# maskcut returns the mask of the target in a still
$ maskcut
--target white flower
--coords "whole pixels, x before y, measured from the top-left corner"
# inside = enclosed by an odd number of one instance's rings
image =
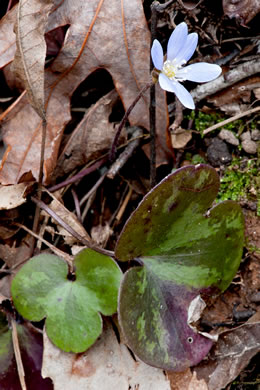
[[[159,83],[162,89],[174,93],[184,106],[190,109],[194,109],[195,107],[191,94],[179,83],[186,80],[197,82],[208,82],[218,77],[222,71],[220,66],[203,62],[184,66],[194,53],[198,42],[198,37],[197,33],[188,34],[188,29],[186,23],[183,22],[176,26],[169,39],[167,47],[167,58],[164,62],[162,47],[158,40],[154,40],[151,50],[151,54],[154,66],[159,72]]]

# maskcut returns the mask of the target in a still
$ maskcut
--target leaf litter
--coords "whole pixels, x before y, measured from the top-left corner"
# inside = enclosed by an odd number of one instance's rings
[[[149,52],[149,34],[139,1],[133,6],[121,3],[127,9],[118,7],[113,11],[114,2],[109,4],[104,0],[94,24],[91,26],[94,14],[90,12],[87,20],[85,13],[87,6],[83,6],[82,17],[77,11],[77,7],[71,9],[68,17],[66,6],[70,7],[66,1],[57,13],[53,12],[49,17],[46,32],[62,24],[71,24],[72,29],[67,32],[62,50],[45,71],[46,99],[51,83],[55,85],[48,104],[49,128],[46,151],[45,172],[46,183],[51,180],[53,172],[57,165],[58,151],[60,143],[66,144],[63,132],[71,117],[70,108],[70,100],[73,92],[81,82],[97,68],[101,66],[112,74],[114,84],[126,109],[129,105],[137,89],[132,90],[129,73],[129,64],[126,56],[121,57],[122,51],[117,49],[116,43],[127,42],[128,54],[132,61],[134,71],[141,84],[145,82],[144,71],[148,74],[149,68],[147,60],[150,54],[140,57],[138,50]],[[259,243],[258,230],[259,220],[256,214],[257,200],[252,192],[252,199],[242,199],[245,208],[248,244],[244,262],[238,275],[229,289],[213,302],[209,302],[200,324],[202,329],[220,334],[218,342],[206,360],[198,366],[179,375],[182,381],[182,389],[189,388],[211,389],[224,388],[244,369],[250,360],[259,350],[259,320],[252,323],[246,320],[255,313],[259,313]],[[146,160],[137,153],[135,162],[133,158],[122,171],[120,179],[116,178],[111,185],[105,181],[97,191],[84,226],[90,233],[92,227],[99,226],[107,221],[114,231],[108,240],[107,247],[114,248],[113,243],[124,223],[125,219],[135,208],[141,199],[140,194],[147,191],[147,176],[145,172]],[[19,180],[28,181],[28,171],[30,179],[37,178],[38,166],[35,156],[39,156],[40,144],[40,122],[25,97],[4,116],[3,131],[5,145],[8,147],[1,174],[1,184],[17,184]],[[256,52],[257,43],[253,34],[254,27],[257,23],[257,9],[251,0],[246,8],[240,7],[247,2],[240,1],[235,4],[237,18],[245,24],[251,23],[249,29],[237,28],[237,35],[234,39],[235,23],[234,19],[223,22],[225,27],[216,25],[211,18],[215,11],[209,6],[208,11],[200,1],[187,6],[195,9],[196,13],[187,16],[181,2],[172,6],[171,12],[177,12],[177,19],[181,22],[185,17],[191,26],[196,22],[202,41],[197,55],[203,57],[208,51],[212,53],[209,45],[222,33],[222,41],[233,39],[243,49],[234,62],[226,61],[228,69],[236,69],[237,63],[247,60],[248,53],[252,55]],[[14,53],[14,37],[12,30],[16,6],[1,20],[0,31],[5,46],[1,46],[0,59],[2,68],[13,60]],[[236,86],[227,88],[223,91],[224,101],[229,103],[240,101],[240,109],[244,109],[246,104],[250,104],[255,95],[246,91],[258,90],[253,76],[247,80],[243,80]],[[177,156],[180,165],[185,162],[187,150],[198,150],[203,158],[207,157],[202,142],[198,142],[198,138],[192,122],[188,123],[184,116],[181,128],[192,129],[192,139],[182,143]],[[22,229],[14,230],[8,226],[9,233],[0,235],[6,251],[0,256],[4,261],[3,271],[16,264],[16,254],[12,255],[12,262],[8,262],[6,255],[12,253],[5,248],[22,244]],[[134,183],[135,190],[127,203],[126,214],[123,219],[113,223],[112,215],[119,206],[123,184],[120,180]],[[137,105],[130,118],[130,123],[142,125],[148,130],[147,111]],[[204,112],[212,112],[222,106],[225,113],[233,115],[229,108],[213,95],[200,110]],[[161,109],[163,120],[158,120],[160,129],[159,142],[166,146],[167,112],[163,96]],[[76,186],[79,197],[85,193],[85,186],[90,188],[101,172],[97,172]],[[104,44],[105,37],[108,32],[118,57],[113,64],[106,55],[111,53]],[[232,44],[218,41],[222,54],[221,60],[225,60],[224,50],[232,54],[235,48]],[[170,27],[169,32],[158,29],[158,32],[166,41],[175,25],[169,12],[167,22]],[[125,31],[128,38],[134,36],[133,30],[135,25],[139,25],[141,38],[123,40]],[[73,165],[68,170],[62,171],[62,164],[66,167],[66,159],[61,155],[61,175],[68,175],[77,165]],[[92,29],[81,57],[78,56],[85,34],[88,34],[90,26]],[[25,203],[19,207],[19,200],[16,204],[18,213],[33,212]],[[118,16],[111,24],[104,10],[110,9]],[[164,145],[160,160],[168,163],[168,149]],[[235,366],[225,351],[230,349],[234,356],[238,356]],[[145,366],[152,373],[160,373],[161,381],[165,380],[162,371]],[[71,204],[70,189],[66,189],[65,203]],[[199,28],[199,22],[205,16],[204,35]],[[126,16],[125,27],[130,27],[130,32],[122,28],[122,15]],[[88,365],[80,364],[80,372],[88,373]],[[232,18],[232,12],[227,8],[228,0],[225,4],[224,12]],[[113,41],[112,33],[120,30],[121,36]],[[122,61],[122,76],[117,74],[119,61]],[[19,84],[11,72],[11,85]],[[171,388],[177,388],[177,382],[174,378],[171,382]],[[135,21],[127,19],[130,8]],[[104,114],[104,118],[112,129],[109,119],[109,114]],[[231,148],[234,154],[241,154],[236,146]],[[97,2],[91,2],[92,11],[96,11]],[[250,117],[244,120],[245,126],[250,127]],[[240,95],[240,87],[250,88]],[[241,350],[234,343],[239,337]],[[96,152],[101,154],[106,150],[98,147]],[[241,40],[251,34],[251,41]],[[220,174],[224,172],[222,167],[216,167]],[[223,379],[220,383],[219,372],[220,368]],[[69,244],[62,240],[63,249]],[[14,214],[8,213],[7,218],[12,219]],[[17,150],[18,145],[22,146],[22,152]],[[159,176],[164,177],[165,173],[160,171]],[[3,279],[7,279],[6,273],[2,273]],[[84,15],[87,23],[81,21]],[[257,118],[253,117],[253,122],[257,123]],[[165,384],[168,390],[169,384],[166,380]],[[89,161],[95,158],[90,154]],[[137,49],[132,43],[138,43]],[[133,52],[137,53],[133,61]],[[59,378],[55,381],[59,387]],[[85,164],[84,156],[81,164]],[[25,217],[25,223],[30,222]],[[235,127],[234,132],[240,131]],[[70,66],[77,61],[74,67]],[[25,255],[21,252],[21,258]]]

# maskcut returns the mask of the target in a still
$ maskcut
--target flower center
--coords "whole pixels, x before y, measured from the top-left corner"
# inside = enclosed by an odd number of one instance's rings
[[[178,70],[176,66],[173,62],[174,61],[167,60],[166,62],[165,60],[162,71],[168,78],[172,80],[175,79],[176,74],[177,70]]]

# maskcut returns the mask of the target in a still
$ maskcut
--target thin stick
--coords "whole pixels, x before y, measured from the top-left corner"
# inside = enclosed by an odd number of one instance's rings
[[[122,216],[124,213],[127,206],[132,195],[133,190],[132,187],[130,187],[128,192],[115,218],[118,223],[121,220]]]
[[[80,204],[81,205],[82,205],[88,200],[87,204],[84,209],[82,213],[82,220],[84,221],[88,211],[91,205],[92,201],[92,197],[95,196],[95,193],[104,180],[106,176],[106,173],[104,173],[98,180],[95,184],[85,196],[81,199]]]
[[[116,149],[121,132],[130,114],[135,106],[146,91],[154,84],[153,81],[151,81],[143,87],[139,92],[132,104],[129,107],[125,113],[120,123],[113,141],[110,151],[109,155],[109,159],[111,162],[115,160]]]
[[[20,227],[30,234],[35,238],[43,243],[52,250],[52,252],[56,254],[57,256],[62,258],[68,263],[69,267],[73,267],[73,257],[64,252],[60,250],[43,238],[41,237],[25,226],[19,223],[16,223],[14,224]]]
[[[16,324],[15,320],[11,319],[12,333],[12,339],[14,351],[17,367],[19,379],[21,386],[22,390],[27,390],[25,380],[25,374],[22,360],[21,355],[19,344],[18,336],[17,331]]]
[[[114,178],[118,173],[119,171],[133,154],[134,150],[139,146],[141,141],[141,137],[143,133],[142,129],[138,127],[133,127],[133,128],[137,129],[133,132],[132,137],[129,141],[129,142],[125,149],[119,156],[116,161],[112,164],[107,173],[107,177],[110,179],[114,179]]]
[[[76,214],[78,219],[81,224],[82,222],[82,218],[81,213],[79,200],[76,192],[74,188],[72,188],[71,191],[73,198],[74,201]]]
[[[251,109],[236,115],[223,121],[218,123],[214,125],[209,127],[203,131],[203,135],[205,135],[212,131],[224,126],[234,121],[243,117],[251,114],[260,110],[260,107],[256,107],[252,109]]]
[[[74,176],[68,179],[64,180],[64,181],[49,188],[47,189],[51,192],[53,192],[70,184],[74,183],[82,178],[87,175],[95,171],[102,165],[107,161],[107,157],[103,157],[103,158],[96,162],[90,166],[86,168],[85,168]]]
[[[50,208],[43,202],[35,197],[31,197],[31,200],[42,209],[48,213],[53,219],[63,227],[74,237],[80,242],[84,245],[102,254],[112,257],[114,257],[114,252],[104,249],[93,244],[88,240],[83,237],[79,234],[61,218]]]

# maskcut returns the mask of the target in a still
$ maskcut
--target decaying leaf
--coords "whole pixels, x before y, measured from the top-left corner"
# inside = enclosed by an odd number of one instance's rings
[[[208,390],[208,387],[204,379],[198,380],[196,374],[196,372],[192,373],[190,368],[188,368],[188,369],[184,371],[179,373],[175,372],[168,372],[167,374],[171,384],[171,390]]]
[[[192,131],[184,129],[183,129],[179,127],[175,130],[170,132],[171,142],[172,145],[174,149],[179,149],[184,148],[187,144],[192,138]]]
[[[46,0],[43,2],[39,0],[20,0],[18,5],[17,14],[17,20],[15,25],[16,41],[16,46],[17,48],[13,64],[14,70],[17,77],[22,80],[27,91],[29,100],[32,105],[38,114],[43,119],[45,119],[44,98],[44,69],[46,53],[46,45],[44,37],[45,27],[49,13],[53,5],[52,0]]]
[[[110,149],[114,137],[117,130],[113,123],[109,121],[109,117],[112,111],[112,109],[118,99],[117,91],[113,90],[100,99],[98,101],[94,106],[89,109],[82,120],[73,132],[63,151],[58,160],[57,165],[53,174],[52,177],[56,177],[66,174],[79,166],[87,163],[99,157]],[[125,140],[125,138],[122,134],[121,141]]]
[[[146,390],[171,390],[170,383],[166,378],[162,370],[151,367],[141,362],[134,360],[125,345],[118,343],[116,336],[110,324],[105,321],[103,335],[95,344],[95,345],[83,354],[77,354],[65,353],[53,345],[44,331],[44,351],[42,373],[43,377],[50,377],[54,384],[56,390],[84,390],[88,389],[95,390],[109,390],[114,389],[127,390],[131,389]]]
[[[21,183],[16,185],[8,186],[0,186],[0,210],[8,210],[17,207],[26,202],[26,194],[28,186],[28,183]]]
[[[45,183],[49,182],[49,177],[55,166],[62,133],[70,117],[70,98],[77,86],[97,68],[104,68],[111,74],[116,89],[122,100],[124,107],[128,108],[142,88],[150,79],[149,63],[150,59],[150,35],[144,14],[141,0],[113,2],[106,0],[82,2],[79,0],[72,2],[68,0],[55,0],[56,10],[50,14],[46,31],[50,31],[62,25],[69,25],[63,47],[51,67],[45,70],[46,99],[48,103],[47,112],[47,138],[45,154]],[[38,116],[29,109],[25,99],[5,118],[7,122],[3,125],[4,131],[4,143],[12,147],[0,175],[0,181],[4,184],[10,184],[18,182],[20,176],[27,172],[31,171],[33,176],[38,179],[40,142],[39,131],[40,124]],[[157,120],[160,144],[158,148],[158,163],[167,160],[170,152],[166,144],[166,131],[168,119],[165,94],[158,86],[157,93]],[[130,116],[130,124],[143,126],[149,130],[149,93],[148,91],[135,107]],[[15,135],[12,133],[15,127]]]
[[[66,224],[70,226],[81,236],[87,239],[87,240],[91,240],[88,234],[82,225],[77,218],[75,214],[70,211],[52,194],[48,192],[49,194],[52,198],[53,199],[49,206],[49,208],[55,212]],[[60,234],[64,236],[65,242],[70,245],[74,245],[73,244],[78,241],[73,237],[71,235],[68,231],[66,231],[64,227],[63,227],[58,224],[56,229],[58,229]],[[41,212],[45,215],[46,215],[45,211]]]
[[[14,24],[16,19],[17,11],[17,6],[16,4],[0,21],[0,68],[4,67],[6,65],[13,60],[16,48],[15,41],[15,34],[13,30]]]
[[[260,10],[260,4],[259,0],[223,0],[222,2],[224,14],[230,17],[231,18],[235,18],[237,19],[245,25],[251,21],[258,13]]]
[[[209,355],[207,361],[200,363],[194,370],[198,379],[202,379],[207,382],[208,390],[220,390],[226,387],[230,382],[236,378],[239,374],[248,364],[251,358],[260,352],[260,313],[258,312],[245,324],[233,330],[226,331],[221,334],[217,343],[213,348]]]

